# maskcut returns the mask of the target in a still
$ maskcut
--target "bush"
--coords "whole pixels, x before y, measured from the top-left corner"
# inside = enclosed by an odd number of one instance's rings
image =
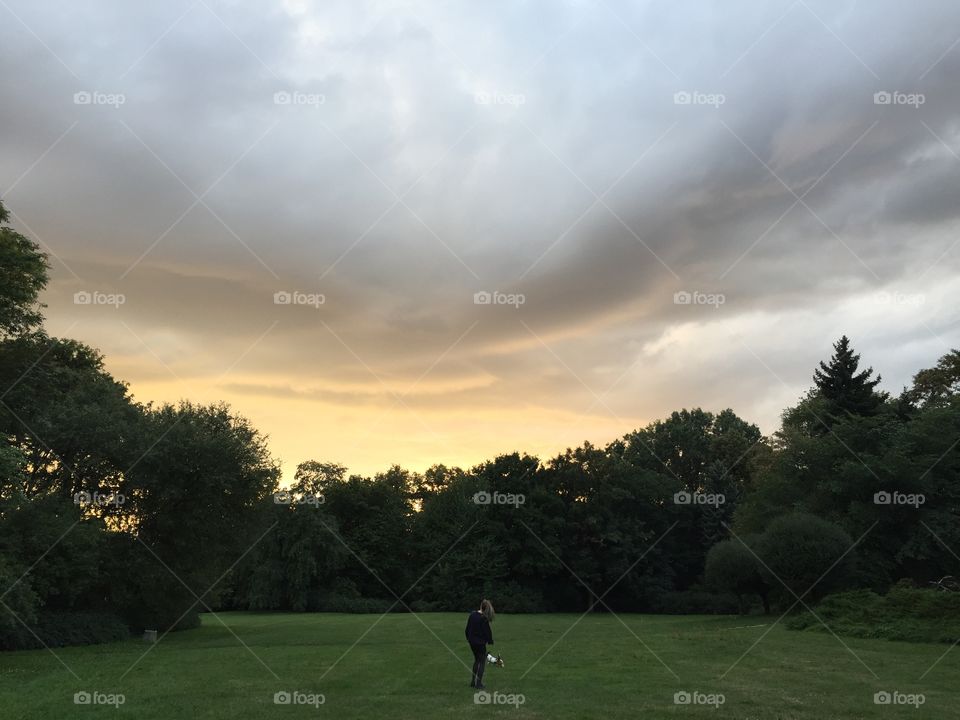
[[[816,516],[803,513],[793,513],[774,520],[759,539],[757,553],[764,563],[762,574],[766,583],[779,594],[785,607],[799,606],[798,597],[808,604],[834,591],[848,587],[853,568],[851,548],[853,541],[841,528]]]
[[[3,606],[0,606],[0,634],[18,630],[23,628],[22,623],[31,624],[35,622],[37,611],[40,605],[40,600],[33,590],[25,568],[0,556],[0,588],[4,588]]]
[[[113,642],[130,638],[129,627],[118,617],[108,613],[63,612],[61,613],[40,613],[32,632],[19,623],[17,627],[0,630],[0,650],[23,650],[72,645],[87,645]]]
[[[827,631],[817,616],[835,633],[855,637],[917,642],[934,642],[953,643],[960,640],[960,593],[949,593],[926,589],[916,589],[897,585],[885,597],[868,590],[860,590],[827,596],[815,609],[816,616],[809,612],[801,613],[786,620],[786,626],[793,630]]]
[[[713,546],[707,554],[705,566],[705,577],[707,586],[716,591],[734,595],[738,600],[739,614],[745,614],[749,606],[746,597],[756,595],[762,601],[764,612],[769,614],[769,605],[768,601],[769,587],[762,577],[762,564],[749,548],[760,543],[756,538],[749,536],[742,542],[738,539],[725,540]]]

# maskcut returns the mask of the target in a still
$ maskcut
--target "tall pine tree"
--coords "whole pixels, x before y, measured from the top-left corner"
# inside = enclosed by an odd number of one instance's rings
[[[850,346],[850,340],[844,335],[834,345],[834,353],[829,363],[820,362],[820,368],[815,370],[814,379],[819,395],[831,404],[834,415],[852,415],[867,416],[875,414],[879,408],[887,398],[888,394],[875,389],[881,380],[880,374],[872,380],[873,370],[872,366],[858,373],[860,357]]]

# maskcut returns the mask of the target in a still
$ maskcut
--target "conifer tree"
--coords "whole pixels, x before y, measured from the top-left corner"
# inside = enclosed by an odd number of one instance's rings
[[[880,405],[887,399],[887,393],[875,391],[881,380],[880,374],[873,380],[873,367],[859,372],[860,355],[854,352],[850,345],[849,339],[844,335],[834,345],[834,353],[828,364],[820,361],[820,367],[814,372],[814,381],[821,397],[831,403],[836,414],[846,414],[866,416],[875,414]]]

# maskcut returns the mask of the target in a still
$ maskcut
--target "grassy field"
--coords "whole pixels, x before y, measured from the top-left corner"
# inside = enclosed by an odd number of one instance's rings
[[[772,619],[625,615],[621,617],[561,615],[499,615],[494,625],[496,649],[504,655],[506,668],[487,668],[486,683],[492,703],[477,705],[469,681],[470,652],[463,639],[464,614],[391,615],[308,615],[228,613],[204,616],[201,629],[168,635],[155,646],[136,641],[93,647],[35,651],[0,654],[0,717],[7,719],[50,719],[96,717],[152,719],[167,718],[470,718],[694,718],[821,719],[828,718],[960,718],[960,648],[937,662],[950,646],[836,638],[827,633],[793,632],[771,625]],[[923,705],[875,705],[874,694],[883,691],[923,695]],[[77,692],[101,693],[100,702],[122,693],[124,704],[74,704]],[[297,693],[297,704],[275,705],[277,692]],[[699,693],[691,704],[675,704],[675,693]]]

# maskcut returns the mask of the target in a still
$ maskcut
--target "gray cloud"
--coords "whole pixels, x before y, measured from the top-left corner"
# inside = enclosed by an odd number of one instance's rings
[[[215,377],[270,327],[270,338],[242,361],[247,378],[224,380],[223,389],[240,397],[288,397],[345,407],[391,404],[378,379],[404,387],[428,372],[407,402],[426,411],[468,406],[510,411],[515,403],[577,414],[615,413],[629,420],[651,419],[683,404],[731,405],[772,431],[784,387],[751,353],[768,358],[795,397],[835,335],[863,328],[862,346],[890,356],[889,381],[897,386],[945,349],[935,336],[956,326],[956,310],[933,301],[951,290],[959,259],[955,243],[960,47],[950,51],[960,10],[945,0],[909,7],[897,2],[738,3],[731,7],[583,2],[436,6],[405,2],[290,2],[268,11],[215,3],[120,10],[106,2],[41,9],[19,1],[1,10],[0,51],[9,83],[1,112],[0,188],[9,207],[58,257],[48,303],[55,328],[80,319],[87,341],[131,356],[123,367],[143,379],[157,378],[154,354],[187,378]],[[853,301],[882,289],[922,287],[932,301],[874,324],[874,308]],[[71,305],[73,291],[94,287],[127,293],[129,302],[115,313]],[[320,309],[275,306],[271,295],[283,289],[325,294]],[[473,305],[476,290],[524,293],[520,309]],[[675,305],[677,290],[724,294],[721,309]],[[74,104],[74,92],[123,93],[120,107]],[[874,104],[880,91],[923,94],[918,106]],[[723,96],[719,106],[675,103],[681,92]],[[778,335],[764,318],[779,317],[797,331]],[[275,104],[275,93],[302,94],[288,104]],[[688,338],[690,332],[715,340],[710,348]],[[137,350],[130,329],[154,351]]]

